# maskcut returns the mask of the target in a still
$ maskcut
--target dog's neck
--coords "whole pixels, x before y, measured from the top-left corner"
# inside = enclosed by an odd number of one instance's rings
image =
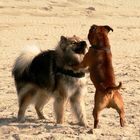
[[[68,70],[61,68],[57,68],[57,72],[59,75],[59,73],[63,74],[67,76],[78,78],[81,78],[85,76],[85,73],[83,72],[75,72],[72,70]]]
[[[110,47],[101,47],[97,45],[91,45],[91,49],[92,48],[96,50],[102,50],[103,51],[110,52]]]
[[[110,52],[110,46],[109,39],[107,33],[104,32],[98,35],[97,36],[96,41],[92,42],[91,43],[91,47],[95,49],[96,50],[100,50],[108,52]]]

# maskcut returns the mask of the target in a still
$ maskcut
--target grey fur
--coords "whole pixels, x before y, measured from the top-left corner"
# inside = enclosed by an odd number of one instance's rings
[[[16,60],[13,70],[13,77],[14,75],[19,101],[19,105],[18,118],[20,121],[24,121],[24,118],[25,112],[29,104],[34,103],[37,114],[40,119],[44,119],[45,118],[43,114],[43,107],[49,100],[52,96],[55,99],[54,104],[54,109],[56,117],[57,122],[58,124],[62,124],[64,120],[64,113],[66,102],[70,100],[74,113],[75,113],[80,125],[84,125],[85,126],[87,125],[86,120],[85,112],[84,99],[84,95],[87,91],[85,86],[86,80],[85,82],[85,77],[81,78],[77,78],[66,75],[61,73],[58,73],[54,76],[56,77],[55,81],[57,84],[57,86],[54,91],[50,91],[47,87],[45,88],[40,87],[39,85],[27,80],[25,81],[23,80],[25,75],[29,75],[30,74],[28,70],[32,66],[32,62],[37,55],[40,55],[37,53],[33,53],[30,51],[23,54],[23,52]],[[72,65],[78,64],[82,61],[85,54],[86,45],[85,44],[84,51],[82,49],[82,53],[75,53],[75,49],[80,46],[79,45],[80,41],[82,40],[75,36],[71,37],[66,37],[62,36],[58,45],[54,51],[56,54],[56,67],[62,68],[68,70],[73,70]],[[27,57],[29,53],[32,53],[31,57]],[[52,59],[48,60],[53,64]],[[24,66],[23,63],[19,63],[20,61],[24,62]],[[50,64],[49,67],[51,66]],[[17,77],[15,76],[18,75]]]

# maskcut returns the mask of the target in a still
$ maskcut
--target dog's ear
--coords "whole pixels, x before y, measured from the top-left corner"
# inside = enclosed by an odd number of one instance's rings
[[[94,31],[97,29],[97,25],[93,24],[90,29],[91,32],[91,30]]]
[[[61,36],[60,40],[62,41],[60,42],[64,42],[68,40],[67,39],[65,36]]]
[[[112,31],[113,33],[113,30],[110,26],[106,25],[103,27],[109,31],[107,32]]]
[[[65,50],[67,42],[67,37],[63,36],[61,36],[60,39],[60,48],[63,50]]]

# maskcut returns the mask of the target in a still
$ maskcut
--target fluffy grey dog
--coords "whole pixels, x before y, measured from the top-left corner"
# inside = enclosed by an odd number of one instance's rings
[[[85,80],[85,74],[82,72],[73,70],[72,66],[78,64],[82,61],[85,54],[86,49],[87,45],[85,41],[83,41],[78,37],[74,35],[73,37],[66,37],[62,36],[58,45],[55,50],[42,51],[36,47],[28,48],[22,52],[15,62],[12,73],[14,78],[18,96],[19,102],[18,120],[24,121],[25,112],[28,106],[32,103],[35,105],[35,108],[38,115],[39,119],[44,119],[43,112],[43,107],[49,100],[52,96],[55,99],[54,104],[54,111],[56,116],[57,124],[62,124],[64,120],[64,112],[65,106],[67,101],[70,101],[73,110],[78,120],[80,125],[86,126],[86,122],[84,100],[84,94],[86,93]]]

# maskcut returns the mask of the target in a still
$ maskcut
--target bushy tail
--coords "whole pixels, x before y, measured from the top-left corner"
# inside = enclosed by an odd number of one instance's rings
[[[28,46],[24,48],[18,58],[17,58],[13,67],[12,74],[15,78],[20,76],[30,65],[35,56],[39,54],[41,51],[37,46]]]
[[[121,83],[120,81],[118,86],[110,87],[106,88],[105,90],[106,92],[110,92],[114,90],[119,90],[122,86],[122,81]]]

